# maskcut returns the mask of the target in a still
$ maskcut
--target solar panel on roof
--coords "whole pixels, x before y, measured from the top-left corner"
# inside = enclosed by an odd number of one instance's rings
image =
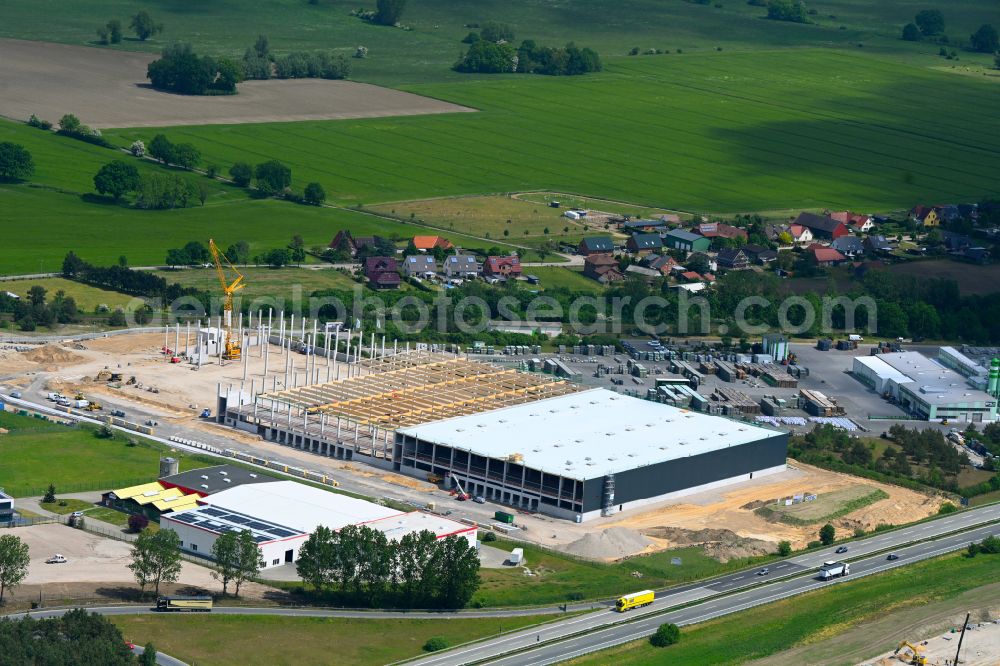
[[[247,523],[247,527],[256,530],[267,531],[271,529],[271,526],[259,522],[254,521]]]
[[[231,515],[225,516],[225,519],[237,524],[246,524],[252,521],[252,519],[242,516],[230,514]]]
[[[199,518],[195,515],[184,513],[170,515],[170,519],[190,524],[194,523]]]
[[[260,535],[254,537],[254,541],[257,543],[261,543],[266,542],[270,540],[268,537]]]
[[[211,516],[215,516],[217,517],[225,515],[226,512],[221,510],[210,507],[204,507],[201,511],[206,514]]]
[[[294,533],[284,529],[278,528],[272,528],[267,531],[272,534],[279,537],[283,538],[287,537],[294,536]]]

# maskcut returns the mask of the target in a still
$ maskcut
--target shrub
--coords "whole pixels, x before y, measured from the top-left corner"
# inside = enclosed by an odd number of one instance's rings
[[[144,515],[137,514],[133,514],[128,516],[128,528],[130,532],[135,533],[140,532],[148,527],[149,521]]]
[[[52,503],[56,501],[56,495],[55,497],[56,489],[53,484],[50,484],[47,489],[43,497],[42,502],[45,503]]]
[[[368,48],[364,46],[358,46],[354,54],[354,57],[359,59],[366,58],[368,54]]]
[[[945,502],[939,507],[938,512],[939,515],[943,515],[953,513],[958,511],[958,507],[950,502]]]
[[[778,543],[777,551],[778,555],[782,557],[786,557],[790,555],[792,551],[791,543],[787,540],[783,540]]]
[[[27,123],[29,126],[45,130],[51,130],[53,126],[51,122],[39,119],[35,114],[32,114],[28,120]]]
[[[103,425],[95,431],[95,437],[102,439],[115,439],[115,431],[111,427],[106,425]]]
[[[906,41],[919,41],[921,37],[921,33],[917,25],[913,23],[907,23],[902,30],[902,39]]]
[[[483,542],[488,543],[497,541],[497,535],[493,532],[487,532],[484,536],[482,540]]]
[[[653,646],[662,648],[677,643],[680,638],[680,630],[677,625],[670,623],[666,623],[659,626],[656,632],[649,638],[650,642]]]
[[[130,151],[133,156],[141,158],[145,156],[146,149],[143,140],[135,140],[130,146]]]
[[[434,652],[446,649],[450,646],[445,638],[439,636],[435,636],[427,640],[423,647],[424,650],[428,652]]]

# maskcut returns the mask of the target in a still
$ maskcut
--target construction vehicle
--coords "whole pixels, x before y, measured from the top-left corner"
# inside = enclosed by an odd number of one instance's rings
[[[98,402],[90,401],[86,408],[89,411],[96,411],[103,410],[103,406]]]
[[[439,484],[443,481],[443,477],[437,474],[432,473],[428,473],[426,478],[428,482],[435,484]]]
[[[632,609],[646,606],[652,604],[655,599],[655,594],[651,589],[625,595],[616,600],[615,610],[619,612],[625,612]]]
[[[102,381],[106,382],[113,381],[122,381],[122,373],[116,373],[106,369],[99,371],[95,378],[95,381]]]
[[[135,376],[130,376],[130,378],[126,381],[126,385],[134,385],[138,382]]]
[[[200,418],[210,418],[211,416],[211,410],[207,408],[204,408],[200,414]]]
[[[218,248],[213,239],[209,239],[209,249],[212,255],[219,280],[225,296],[223,307],[223,326],[225,333],[225,348],[223,354],[223,359],[230,360],[239,360],[241,356],[241,342],[233,337],[232,326],[233,294],[245,287],[244,277]],[[228,282],[222,263],[223,259],[236,276],[232,282]]]
[[[893,654],[897,656],[898,659],[904,663],[909,663],[918,666],[925,666],[929,663],[925,654],[926,649],[921,645],[913,645],[904,639],[897,647]],[[904,659],[898,656],[900,651],[907,650],[909,654],[903,654],[910,659],[908,662],[902,660]]]
[[[455,486],[457,491],[456,499],[460,501],[467,501],[471,496],[467,493],[465,491],[458,479],[453,477]]]

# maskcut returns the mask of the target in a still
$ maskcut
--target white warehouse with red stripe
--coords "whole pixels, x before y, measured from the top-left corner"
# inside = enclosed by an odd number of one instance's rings
[[[467,539],[472,548],[476,546],[477,527],[422,511],[404,512],[346,495],[327,491],[291,481],[277,481],[236,487],[202,498],[199,507],[161,516],[160,527],[177,532],[183,551],[210,558],[214,541],[224,532],[249,530],[261,549],[262,569],[294,563],[298,558],[299,549],[313,531],[320,525],[336,530],[348,525],[363,525],[382,532],[391,540],[397,540],[406,534],[427,530],[434,533],[438,539],[454,536]]]

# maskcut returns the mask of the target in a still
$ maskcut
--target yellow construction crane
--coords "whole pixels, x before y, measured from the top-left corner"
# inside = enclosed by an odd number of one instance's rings
[[[225,332],[225,349],[222,357],[227,360],[239,360],[241,356],[241,342],[233,337],[232,328],[233,293],[245,288],[244,277],[233,265],[222,251],[218,248],[213,239],[209,239],[209,248],[213,258],[219,280],[225,296],[223,308],[223,325]],[[222,259],[237,277],[230,283],[227,279],[222,263]]]

